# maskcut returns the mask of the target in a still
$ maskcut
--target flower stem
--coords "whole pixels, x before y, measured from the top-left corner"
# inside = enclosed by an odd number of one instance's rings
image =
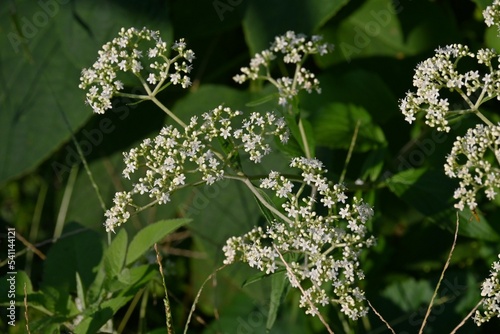
[[[156,98],[155,96],[150,96],[149,98],[161,109],[177,123],[184,128],[188,126],[181,120],[171,111],[157,99]]]
[[[418,333],[422,334],[429,316],[436,297],[441,283],[444,278],[444,275],[450,263],[451,258],[456,244],[459,227],[459,219],[458,212],[457,210],[456,217],[456,229],[455,231],[453,243],[448,257],[441,274],[436,287],[433,295],[429,304],[427,311],[423,320],[422,323],[421,327]]]
[[[475,306],[460,323],[449,333],[451,334],[455,334],[458,329],[464,325],[467,320],[471,317],[483,302],[484,300],[484,298],[480,300]]]
[[[300,133],[304,148],[304,152],[307,158],[310,159],[312,158],[311,152],[309,148],[309,145],[308,140],[306,135],[304,126],[302,118],[300,118],[298,124],[299,129]]]
[[[226,178],[238,180],[244,183],[256,197],[258,201],[274,214],[284,221],[288,223],[288,224],[292,224],[292,222],[289,218],[284,215],[273,206],[264,199],[262,195],[261,195],[253,184],[246,176],[242,176],[226,175]]]

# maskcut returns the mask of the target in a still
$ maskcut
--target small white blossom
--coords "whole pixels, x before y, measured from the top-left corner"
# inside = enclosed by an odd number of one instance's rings
[[[454,194],[454,198],[460,201],[454,206],[462,211],[466,205],[473,211],[477,206],[477,198],[478,194],[482,189],[488,200],[493,200],[496,195],[496,191],[500,186],[500,169],[498,165],[500,156],[500,125],[490,126],[479,124],[474,128],[469,129],[464,137],[458,137],[454,143],[451,153],[447,156],[444,168],[447,176],[460,179],[459,187]]]
[[[484,299],[482,303],[482,307],[483,311],[477,310],[473,318],[475,323],[479,326],[495,317],[500,318],[500,261],[495,261],[492,265],[490,275],[482,284],[481,291],[481,295]],[[500,254],[498,256],[500,259]]]
[[[326,172],[320,160],[301,157],[292,159],[290,166],[302,170],[303,183],[314,187],[321,185],[317,189],[319,200],[327,211],[325,215],[320,215],[315,209],[317,199],[310,197],[301,198],[291,192],[294,188],[291,180],[276,172],[270,172],[267,178],[261,179],[260,188],[274,191],[276,196],[287,198],[282,205],[284,215],[290,220],[275,219],[267,229],[256,227],[245,235],[228,239],[223,249],[226,256],[224,263],[228,264],[240,260],[262,271],[268,272],[269,268],[275,269],[284,266],[276,260],[276,253],[270,252],[269,242],[282,254],[289,252],[303,255],[303,260],[289,263],[293,276],[287,270],[287,276],[292,286],[306,285],[305,292],[301,297],[299,305],[306,309],[306,313],[315,316],[318,312],[318,307],[334,302],[340,304],[342,312],[354,320],[367,315],[367,309],[364,305],[364,293],[355,285],[365,277],[359,262],[360,251],[375,244],[373,237],[368,236],[365,224],[373,215],[373,209],[357,198],[352,198],[352,204],[343,204],[346,200],[343,186],[331,183],[322,175]],[[332,286],[334,296],[329,297],[326,288],[327,281]]]
[[[493,5],[488,6],[482,13],[485,21],[485,24],[489,27],[493,25],[500,27],[500,0],[494,0],[492,4]]]
[[[119,76],[124,76],[127,71],[138,77],[142,78],[143,70],[148,67],[150,72],[146,79],[149,84],[155,86],[164,84],[164,80],[168,77],[168,71],[174,63],[175,73],[170,74],[179,76],[179,80],[171,80],[175,84],[181,84],[184,89],[192,83],[187,75],[192,67],[184,61],[180,62],[183,58],[190,64],[194,58],[194,52],[185,49],[185,43],[181,40],[175,43],[172,49],[177,50],[178,54],[169,58],[167,45],[160,37],[158,32],[144,28],[140,30],[133,28],[127,29],[123,28],[119,31],[119,36],[104,45],[98,53],[99,57],[92,67],[82,70],[79,88],[87,90],[86,101],[96,113],[103,113],[112,107],[111,99],[123,90],[124,86],[121,80],[115,80]],[[139,47],[148,48],[147,56],[143,54]],[[183,49],[175,48],[179,43],[184,45]]]
[[[312,54],[317,54],[324,55],[333,50],[333,45],[326,43],[322,43],[320,36],[313,36],[311,40],[307,40],[306,36],[301,34],[296,34],[292,31],[289,31],[284,35],[276,37],[270,48],[256,54],[250,61],[250,66],[241,68],[242,74],[238,74],[233,77],[234,81],[240,84],[248,80],[264,79],[275,85],[278,90],[279,96],[278,100],[280,105],[287,105],[301,90],[305,90],[310,94],[313,90],[320,94],[319,81],[313,73],[301,66],[307,57]],[[274,80],[269,75],[271,61],[272,63],[279,55],[282,55],[282,60],[285,64],[289,63],[296,64],[295,69],[295,74],[291,77],[282,77]]]
[[[469,51],[469,47],[458,44],[452,44],[436,50],[436,55],[418,64],[413,77],[413,84],[416,88],[416,92],[407,92],[405,98],[400,101],[400,108],[407,122],[411,123],[416,120],[417,113],[425,113],[425,124],[447,133],[451,129],[448,122],[448,116],[473,112],[472,105],[476,109],[482,102],[498,96],[498,88],[493,79],[500,77],[500,69],[491,65],[491,60],[499,57],[492,49],[481,49],[475,54]],[[477,70],[460,73],[458,69],[459,63],[462,58],[476,59],[478,63],[484,65],[486,72],[482,76]],[[443,96],[443,91],[457,91],[467,107],[462,110],[456,110],[450,109],[450,104],[447,98]],[[478,100],[474,100],[472,96],[479,96]],[[481,90],[481,94],[474,94]]]
[[[210,185],[224,177],[226,168],[239,168],[238,163],[232,160],[240,151],[248,153],[251,161],[258,162],[271,151],[272,138],[282,138],[288,136],[285,122],[273,113],[252,113],[246,118],[242,118],[242,112],[233,110],[227,107],[220,106],[202,114],[201,118],[192,117],[188,125],[180,131],[172,125],[164,127],[157,136],[151,139],[147,138],[138,146],[123,154],[125,166],[123,176],[128,179],[141,169],[147,171],[133,183],[133,191],[126,193],[117,193],[113,207],[106,212],[106,229],[109,231],[127,221],[130,215],[126,208],[133,208],[132,195],[148,195],[155,203],[164,204],[170,201],[170,195],[180,188],[184,187],[191,182],[203,182]],[[287,197],[293,189],[293,183],[289,182],[281,185],[283,197]],[[227,144],[225,154],[220,153],[216,154],[213,150],[223,139]],[[269,266],[267,270],[273,270],[273,266]],[[188,175],[195,179],[189,180]],[[237,131],[231,132],[234,127]]]

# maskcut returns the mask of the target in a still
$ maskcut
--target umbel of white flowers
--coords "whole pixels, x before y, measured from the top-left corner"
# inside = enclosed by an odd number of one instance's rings
[[[400,109],[409,123],[416,121],[417,114],[424,114],[426,124],[439,130],[449,132],[451,129],[449,121],[457,116],[470,113],[476,115],[483,122],[467,130],[466,135],[457,137],[452,149],[446,160],[444,169],[447,176],[459,179],[459,186],[454,193],[454,198],[458,200],[454,207],[462,211],[466,206],[473,211],[478,207],[478,197],[484,197],[491,201],[495,199],[500,185],[500,124],[493,124],[480,110],[480,106],[485,102],[492,99],[500,99],[500,56],[492,49],[481,49],[476,53],[471,52],[466,45],[454,44],[436,50],[436,55],[418,64],[413,79],[413,85],[417,88],[416,92],[408,92],[400,104]],[[484,311],[476,311],[474,318],[475,324],[480,325],[494,317],[500,317],[500,262],[496,261],[492,265],[490,276],[483,282],[481,292]],[[500,27],[500,0],[495,0],[492,5],[487,7],[483,12],[486,25]],[[477,62],[479,70],[459,71],[459,63],[464,57]],[[458,94],[463,102],[451,106],[443,91]]]
[[[158,31],[153,31],[146,28],[139,30],[135,28],[122,28],[118,37],[105,44],[99,52],[98,60],[89,68],[82,70],[79,88],[87,90],[86,103],[90,105],[95,112],[101,114],[112,107],[111,98],[118,95],[125,87],[120,77],[127,73],[132,73],[146,89],[148,93],[154,93],[164,88],[164,84],[180,85],[184,88],[191,86],[191,81],[188,75],[192,68],[191,63],[194,58],[194,52],[187,48],[183,38],[177,41],[169,49],[167,43],[162,40]],[[175,51],[175,56],[169,56],[171,50]]]
[[[300,285],[308,286],[301,297],[300,306],[306,308],[306,314],[318,315],[318,307],[338,302],[342,312],[354,320],[367,314],[367,309],[364,305],[364,293],[357,285],[365,276],[360,266],[359,257],[362,250],[375,244],[374,236],[368,236],[365,224],[373,215],[373,209],[361,200],[354,197],[351,204],[348,204],[343,185],[330,183],[324,175],[326,171],[319,160],[301,157],[292,159],[290,166],[302,170],[299,188],[295,193],[293,181],[277,172],[271,172],[268,177],[261,180],[260,188],[272,190],[278,198],[285,198],[281,211],[285,214],[285,218],[276,218],[267,228],[257,227],[242,236],[229,238],[223,249],[226,256],[224,263],[229,264],[237,260],[243,261],[268,274],[286,266],[279,255],[301,254],[298,258],[287,263],[288,269],[287,276],[292,286],[296,288]],[[317,195],[303,196],[307,186],[316,190]],[[317,213],[316,206],[318,202],[326,213],[322,215]]]
[[[194,54],[181,39],[170,48],[178,54],[171,58],[166,44],[156,31],[131,29],[121,30],[117,38],[103,46],[98,59],[91,68],[83,70],[80,87],[87,90],[87,103],[99,114],[111,108],[111,98],[119,95],[143,99],[151,99],[178,124],[165,126],[155,138],[146,139],[138,146],[125,153],[123,176],[128,179],[142,170],[130,191],[122,191],[115,194],[113,207],[106,211],[106,231],[113,231],[130,218],[131,210],[142,210],[134,201],[134,197],[141,195],[148,196],[152,202],[146,206],[167,203],[176,190],[192,185],[212,184],[225,177],[242,181],[275,217],[267,228],[258,227],[240,237],[231,237],[224,248],[227,264],[240,260],[269,274],[286,266],[290,284],[302,291],[300,306],[306,308],[307,313],[317,316],[319,306],[334,303],[341,305],[341,311],[354,320],[367,314],[367,309],[364,305],[364,293],[357,285],[364,278],[359,259],[361,251],[375,244],[375,239],[367,233],[366,223],[373,215],[373,209],[356,197],[349,200],[342,185],[331,183],[324,175],[326,171],[319,159],[300,157],[292,159],[290,166],[301,170],[301,178],[291,179],[274,171],[261,181],[260,188],[272,192],[285,202],[279,207],[263,197],[233,159],[241,153],[254,163],[259,163],[270,151],[273,138],[286,144],[289,134],[285,119],[272,112],[244,114],[227,107],[220,106],[202,114],[201,118],[194,116],[186,125],[153,97],[156,93],[171,84],[179,84],[185,88],[190,85],[189,74]],[[270,48],[253,57],[249,66],[242,68],[242,73],[234,78],[239,83],[249,80],[267,80],[278,89],[280,105],[289,105],[301,90],[320,92],[318,80],[312,72],[302,67],[307,57],[312,54],[324,55],[334,49],[331,45],[321,42],[321,37],[313,36],[310,41],[303,35],[288,31],[285,35],[276,37]],[[127,72],[132,73],[141,83],[147,95],[137,95],[122,93],[124,87],[118,76]],[[296,66],[293,76],[274,79],[271,74],[271,62],[281,55],[283,62]],[[286,263],[281,259],[292,254],[292,258]],[[222,141],[226,149],[219,149]]]

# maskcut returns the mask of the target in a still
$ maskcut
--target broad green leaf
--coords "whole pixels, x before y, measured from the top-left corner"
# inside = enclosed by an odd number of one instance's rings
[[[426,171],[426,169],[422,168],[420,169],[410,169],[399,173],[394,175],[386,181],[388,186],[391,191],[399,197],[403,197],[403,196],[418,180]]]
[[[367,179],[372,182],[376,181],[380,175],[383,169],[385,156],[387,155],[387,147],[382,147],[382,148],[370,151],[367,157],[362,166],[361,179],[363,180]]]
[[[282,272],[277,272],[272,275],[271,280],[272,280],[271,287],[270,302],[267,321],[266,326],[266,330],[269,331],[271,330],[276,320],[278,311],[287,289],[290,285],[285,271],[280,271]]]
[[[315,113],[311,121],[316,141],[318,145],[332,148],[340,148],[347,149],[350,147],[355,131],[359,121],[358,131],[354,149],[356,151],[367,151],[385,145],[385,139],[382,130],[372,122],[370,114],[362,108],[354,105],[348,105],[340,103],[332,103]]]
[[[491,48],[496,50],[500,50],[500,42],[499,31],[496,25],[491,27],[486,27],[484,39],[485,37],[485,43],[488,48]]]
[[[408,169],[393,176],[386,181],[389,188],[392,192],[404,201],[421,212],[426,215],[432,215],[447,210],[452,206],[451,197],[455,183],[445,176],[443,172],[428,170],[424,168],[418,169]]]
[[[269,47],[275,36],[284,34],[288,30],[293,30],[297,33],[312,34],[328,20],[336,14],[348,1],[344,0],[323,1],[319,0],[302,1],[298,0],[283,1],[275,0],[255,0],[248,3],[243,23],[243,28],[250,51],[252,55]]]
[[[459,212],[459,217],[460,221],[459,232],[460,235],[466,236],[477,239],[499,242],[500,238],[499,234],[493,229],[487,219],[479,212],[473,213],[467,208]],[[494,220],[492,223],[496,223]]]
[[[104,267],[107,277],[111,278],[117,276],[122,270],[127,252],[128,238],[127,233],[125,229],[120,229],[117,235],[114,237],[112,242],[106,251],[104,257]]]
[[[299,126],[299,122],[302,122],[304,131],[303,130],[311,156],[315,156],[315,139],[311,124],[306,118],[299,119],[299,115],[285,114],[285,119],[289,130],[291,134],[291,138],[289,140],[285,145],[285,151],[293,153],[298,145],[299,150],[295,153],[300,156],[306,156],[306,147],[304,141],[302,137],[303,135],[301,131]]]
[[[143,265],[130,269],[130,285],[120,290],[120,293],[96,305],[94,305],[85,311],[84,318],[75,329],[75,334],[80,333],[97,333],[102,326],[120,309],[128,303],[142,287],[150,281],[157,273],[152,265]]]
[[[268,95],[256,100],[250,102],[245,105],[248,107],[255,107],[273,100],[277,100],[279,97],[280,96],[276,93],[277,94],[272,94]]]
[[[115,192],[120,188],[128,190],[132,188],[131,181],[122,178],[123,162],[123,151],[128,151],[131,146],[135,146],[145,138],[157,135],[164,122],[164,113],[160,110],[156,110],[153,104],[145,103],[137,107],[126,105],[124,101],[117,101],[117,107],[112,111],[104,115],[95,115],[75,136],[89,165],[93,177],[108,208],[113,205],[112,200]],[[104,232],[103,224],[105,220],[104,214],[93,186],[90,182],[74,144],[70,142],[64,146],[50,164],[51,168],[56,174],[59,180],[64,180],[72,167],[76,165],[81,166],[75,185],[66,219],[76,221],[90,228]],[[139,219],[135,215],[132,219]],[[145,195],[142,200],[147,200]],[[142,203],[139,199],[138,204]]]
[[[353,69],[347,72],[327,71],[318,76],[323,93],[318,95],[314,93],[301,95],[301,107],[310,113],[312,117],[328,105],[337,102],[359,106],[366,110],[376,122],[378,124],[383,124],[395,117],[401,117],[398,109],[397,98],[391,90],[386,79],[382,76],[370,71],[358,69]]]
[[[272,211],[270,210],[255,196],[255,200],[262,214],[265,218],[268,223],[269,223],[273,222],[276,218]],[[272,205],[274,205],[272,201],[265,191],[259,188],[256,189],[262,198],[268,203]]]
[[[152,25],[152,18],[157,18],[155,27],[161,27],[167,35],[171,32],[166,13],[159,10],[148,3],[139,5],[131,1],[125,3],[112,1],[58,2],[34,2],[23,0],[14,2],[0,8],[0,31],[5,32],[0,39],[0,118],[0,184],[33,169],[54,152],[59,146],[70,138],[71,131],[75,131],[89,119],[92,114],[91,109],[85,105],[84,93],[78,86],[82,67],[89,67],[97,58],[97,52],[105,42],[114,37],[121,27]]]
[[[454,201],[451,197],[456,184],[441,172],[426,170],[424,167],[419,169],[410,169],[399,173],[393,176],[386,181],[390,190],[409,205],[415,208],[425,215],[432,221],[445,228],[453,232],[456,221],[456,211],[453,207]],[[476,221],[476,216],[467,209],[459,213],[460,219],[459,234],[473,238],[494,241],[499,240],[500,236],[491,227],[485,217],[478,213],[479,222]]]
[[[488,6],[492,5],[493,1],[491,0],[473,0],[473,1],[478,7],[477,9],[481,11],[485,9]],[[482,15],[481,18],[482,20]]]
[[[244,293],[237,293],[231,301],[231,302],[219,308],[219,317],[217,322],[211,322],[206,329],[202,332],[203,334],[222,333],[265,333],[266,316],[266,307],[262,304],[256,303],[252,296]],[[187,332],[189,333],[193,331],[192,330]]]
[[[427,49],[433,49],[441,43],[446,43],[449,38],[450,34],[456,34],[459,38],[453,18],[440,6],[430,3],[395,2],[388,0],[367,0],[360,7],[355,9],[350,16],[338,23],[333,21],[318,32],[324,35],[326,39],[336,44],[336,51],[324,57],[317,57],[317,61],[324,67],[334,63],[343,62],[350,62],[355,59],[377,56],[385,56],[397,59],[402,59],[408,56],[414,55]],[[419,20],[413,19],[418,14]]]
[[[95,277],[94,269],[100,262],[103,254],[101,236],[97,233],[87,229],[75,223],[71,223],[64,229],[61,237],[53,245],[47,254],[47,258],[44,263],[43,277],[42,282],[43,286],[47,286],[56,287],[61,294],[76,290],[75,276],[78,271],[84,288],[87,288],[93,281]]]
[[[420,306],[427,305],[431,299],[433,293],[433,289],[428,281],[424,281],[422,280],[418,281],[413,278],[409,278],[389,285],[382,293],[382,295],[390,300],[398,306],[404,311],[408,312],[417,310]]]
[[[193,222],[189,226],[191,230],[195,244],[194,251],[203,254],[203,259],[191,259],[191,268],[193,285],[197,290],[209,274],[221,265],[224,258],[222,248],[229,237],[241,235],[255,226],[260,219],[260,212],[251,192],[247,190],[243,184],[236,181],[224,180],[214,184],[210,187],[206,186],[198,188],[194,191],[190,202],[186,203],[186,216],[192,218]],[[235,295],[244,290],[250,289],[254,298],[259,302],[263,302],[267,298],[262,290],[263,281],[257,281],[250,287],[241,287],[245,280],[258,272],[243,263],[235,263],[217,274],[217,287],[210,284],[205,285],[204,290],[201,295],[198,307],[205,312],[212,313],[214,309],[213,294],[217,294],[220,305],[227,305]]]
[[[130,265],[150,249],[153,245],[178,228],[189,223],[191,219],[171,219],[167,220],[162,220],[145,227],[137,233],[131,242],[128,249],[126,261],[126,265]]]

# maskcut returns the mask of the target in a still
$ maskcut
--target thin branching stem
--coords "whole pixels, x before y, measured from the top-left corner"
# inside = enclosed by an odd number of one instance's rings
[[[185,326],[184,331],[183,333],[186,334],[193,314],[196,308],[196,305],[200,297],[202,291],[207,282],[209,282],[216,273],[226,267],[228,265],[223,265],[215,270],[213,273],[208,276],[202,284],[196,296],[192,306],[189,313]]]
[[[444,275],[450,263],[453,252],[456,245],[459,227],[459,215],[457,210],[456,217],[456,227],[454,235],[454,239],[451,248],[446,262],[444,266],[437,284],[435,290],[428,307],[420,329],[418,334],[422,334],[426,324],[428,317],[429,317],[436,297],[441,283],[444,277]]]
[[[360,120],[358,120],[353,134],[348,152],[342,172],[339,180],[339,184],[342,184],[344,180],[346,174],[347,168],[351,158],[353,150],[354,149],[358,134],[359,128],[361,123]]]
[[[484,300],[484,298],[480,300],[475,306],[466,316],[450,333],[451,334],[455,334],[457,330],[463,326],[466,322],[476,311],[483,302]]]
[[[168,294],[168,290],[166,285],[165,280],[161,259],[162,261],[161,256],[158,250],[157,244],[155,242],[154,247],[156,254],[156,258],[159,268],[160,275],[161,277],[165,295],[164,302],[166,317],[166,325],[168,334],[173,334],[174,332],[172,316],[170,304]]]
[[[283,256],[276,246],[277,245],[273,245],[273,246],[284,265],[290,278],[292,278],[296,281],[298,289],[300,290],[302,294],[306,299],[309,304],[313,310],[316,308],[310,299],[307,295],[302,287],[299,282],[296,276],[293,272],[289,265],[287,263]],[[331,329],[329,325],[323,317],[319,310],[316,314],[325,327],[329,334],[334,334],[333,330]]]
[[[394,330],[390,325],[382,316],[373,306],[368,299],[366,299],[369,306],[372,310],[386,326],[393,334],[396,334]]]

